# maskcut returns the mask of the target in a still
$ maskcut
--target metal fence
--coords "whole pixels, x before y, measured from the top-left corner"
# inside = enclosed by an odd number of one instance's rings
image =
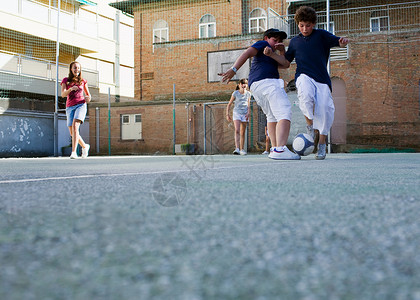
[[[330,19],[330,31],[337,35],[353,35],[370,33],[374,32],[395,31],[406,31],[417,30],[420,25],[420,0],[414,2],[410,2],[391,4],[349,8],[330,10],[329,21]],[[300,33],[294,20],[294,14],[280,16],[272,13],[269,16],[269,21],[270,27],[277,27],[287,32],[290,38]],[[318,28],[326,29],[327,11],[317,11],[317,24]]]
[[[15,74],[23,76],[26,76],[49,80],[55,80],[56,76],[56,66],[55,62],[51,62],[46,60],[0,50],[0,72]],[[98,87],[99,85],[98,71],[83,69],[83,76],[88,81],[90,86],[94,87]],[[67,65],[59,64],[59,78],[63,78],[68,76],[69,68]]]

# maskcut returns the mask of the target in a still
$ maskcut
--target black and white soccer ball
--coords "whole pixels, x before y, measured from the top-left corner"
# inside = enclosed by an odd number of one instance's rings
[[[308,134],[304,133],[300,133],[294,138],[292,146],[294,151],[301,156],[306,156],[312,153],[314,149],[314,141],[312,137]]]

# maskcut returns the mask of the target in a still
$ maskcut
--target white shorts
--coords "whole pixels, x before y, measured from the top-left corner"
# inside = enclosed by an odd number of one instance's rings
[[[248,122],[248,120],[246,118],[246,114],[236,113],[238,112],[233,111],[233,120],[238,120],[242,122]]]
[[[296,81],[296,85],[298,93],[299,106],[303,114],[309,119],[313,120],[313,128],[319,130],[320,134],[327,136],[334,120],[334,113],[335,109],[329,85],[317,82],[313,79],[305,74],[300,74]]]
[[[285,119],[291,121],[291,104],[286,93],[284,89],[284,81],[281,79],[264,79],[259,81],[252,83],[250,89],[257,103],[261,108],[265,114],[267,118],[267,122],[277,122]]]

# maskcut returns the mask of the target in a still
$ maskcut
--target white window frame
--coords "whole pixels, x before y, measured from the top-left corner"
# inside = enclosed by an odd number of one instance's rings
[[[250,12],[249,17],[249,33],[256,33],[263,32],[268,29],[267,28],[268,19],[267,18],[267,14],[264,9],[260,8],[255,8]],[[258,11],[262,13],[258,16],[252,16],[255,12],[259,12]],[[256,22],[256,26],[252,24]]]
[[[322,29],[327,30],[327,22],[319,22],[321,23],[317,23],[317,27],[318,29]],[[330,28],[329,32],[333,34],[335,34],[335,30],[334,23],[333,21],[330,21]]]
[[[216,37],[216,21],[215,17],[211,14],[205,14],[200,18],[199,25],[199,38],[207,38]],[[205,22],[202,20],[206,17],[209,16],[212,21],[206,22]],[[213,35],[209,34],[213,31]],[[202,31],[204,31],[204,35],[203,36]]]
[[[153,43],[160,43],[169,41],[169,30],[168,23],[164,20],[159,20],[155,22],[153,28]],[[159,26],[162,24],[164,26]]]
[[[377,17],[371,17],[370,20],[370,32],[376,32],[385,31],[389,31],[389,16],[381,16]],[[381,26],[381,20],[386,20],[386,29],[382,29],[384,28]],[[374,27],[373,24],[374,21],[376,21],[378,22],[378,26]]]
[[[128,115],[123,115],[121,116],[122,124],[129,124],[130,122],[130,116]]]

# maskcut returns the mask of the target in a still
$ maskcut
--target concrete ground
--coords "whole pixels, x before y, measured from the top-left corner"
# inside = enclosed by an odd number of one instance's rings
[[[0,159],[0,299],[420,299],[420,153],[393,154],[330,154],[325,161],[316,161],[312,155],[299,161],[273,161],[262,155],[234,156],[152,156],[96,157],[74,160],[66,158]]]

